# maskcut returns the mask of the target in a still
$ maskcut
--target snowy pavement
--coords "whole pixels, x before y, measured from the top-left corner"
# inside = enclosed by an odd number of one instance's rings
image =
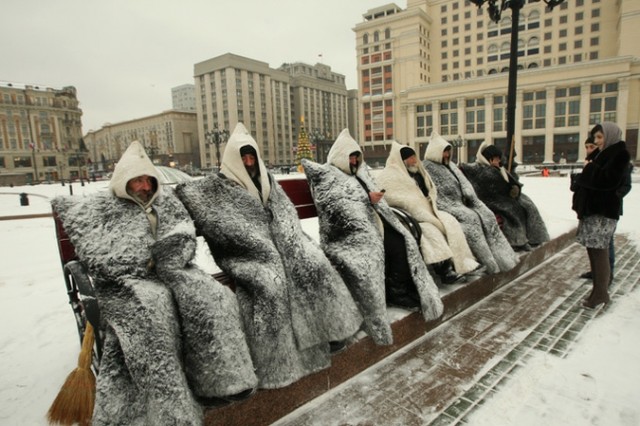
[[[636,315],[630,315],[640,302],[640,293],[636,291],[640,280],[640,252],[625,236],[618,236],[618,268],[612,291],[612,303],[603,311],[586,311],[579,306],[590,290],[588,283],[576,275],[584,263],[584,254],[576,243],[463,313],[455,317],[390,357],[280,420],[277,425],[452,425],[456,424],[487,425],[579,425],[585,424],[638,425],[640,411],[636,405],[640,392],[635,389],[640,368],[635,361],[637,344],[630,337],[621,343],[621,337],[640,325]],[[619,329],[619,314],[624,318],[624,329]],[[614,326],[615,333],[608,332]]]

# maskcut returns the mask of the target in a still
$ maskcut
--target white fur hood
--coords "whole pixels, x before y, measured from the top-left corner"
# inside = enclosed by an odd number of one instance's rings
[[[244,125],[242,123],[238,123],[227,143],[221,163],[221,172],[229,179],[239,184],[264,204],[265,206],[270,194],[270,184],[266,168],[259,153],[258,145]],[[262,188],[262,193],[259,193],[244,165],[240,153],[240,149],[245,146],[250,146],[254,148],[257,156],[256,160],[259,167],[260,175],[260,180]]]
[[[117,197],[133,201],[139,204],[139,200],[134,199],[126,190],[128,181],[138,176],[147,175],[155,179],[156,190],[154,194],[144,207],[151,205],[156,198],[160,196],[161,190],[160,182],[157,171],[155,167],[147,155],[141,143],[133,140],[116,165],[109,187],[113,194]]]
[[[442,165],[442,155],[444,151],[447,147],[451,147],[451,144],[442,137],[437,132],[433,131],[424,156],[424,160],[429,160]]]
[[[344,173],[351,174],[349,162],[349,155],[355,152],[359,153],[362,161],[360,163],[358,169],[363,168],[364,160],[362,153],[362,151],[357,143],[351,136],[348,129],[344,129],[333,144],[328,154],[327,163],[331,164],[344,172]]]

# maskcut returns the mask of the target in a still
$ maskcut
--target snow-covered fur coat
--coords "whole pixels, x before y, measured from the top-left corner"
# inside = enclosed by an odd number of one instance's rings
[[[408,212],[419,224],[422,231],[422,235],[420,243],[422,255],[427,264],[433,264],[451,258],[457,273],[464,274],[476,269],[479,265],[475,260],[467,242],[463,231],[456,218],[444,211],[440,211],[437,206],[438,191],[421,162],[417,163],[418,172],[423,177],[428,190],[429,196],[425,197],[417,183],[410,175],[402,159],[400,151],[404,146],[394,141],[384,169],[376,177],[377,184],[386,190],[384,198],[390,206],[399,208]]]
[[[112,193],[104,192],[81,198],[64,196],[51,201],[79,257],[87,266],[93,277],[105,335],[103,356],[98,377],[93,424],[162,424],[195,425],[202,423],[202,411],[194,397],[228,396],[256,386],[257,381],[241,324],[238,305],[232,292],[190,263],[195,254],[195,230],[187,211],[171,191],[159,187],[155,169],[139,143],[134,142],[123,155],[115,170],[111,185]],[[154,177],[156,190],[145,211],[134,198],[116,196],[127,193],[126,184],[129,179],[145,174]],[[147,214],[155,216],[156,238]]]
[[[486,267],[487,272],[492,273],[509,270],[517,264],[518,258],[499,227],[494,214],[489,209],[477,196],[470,182],[454,163],[442,164],[443,151],[452,145],[434,131],[426,150],[423,163],[438,191],[437,204],[439,209],[453,215],[460,223],[472,252],[478,261]]]
[[[491,144],[485,141],[479,146],[475,163],[461,164],[461,169],[473,186],[479,199],[483,201],[492,212],[501,216],[503,220],[502,231],[512,247],[519,247],[528,243],[532,245],[540,244],[549,240],[549,235],[545,224],[537,208],[531,199],[519,190],[516,198],[510,194],[514,185],[521,187],[522,185],[509,175],[503,167],[499,168],[493,167],[481,152]]]
[[[334,143],[328,155],[328,164],[321,165],[304,159],[302,163],[313,194],[319,220],[321,246],[349,288],[364,317],[364,329],[378,345],[392,344],[393,339],[385,304],[385,260],[383,238],[379,229],[377,215],[404,236],[408,262],[413,280],[420,296],[422,312],[425,319],[430,320],[437,318],[442,314],[443,306],[436,286],[428,272],[417,245],[411,235],[395,216],[384,199],[372,206],[368,195],[356,178],[360,178],[371,191],[375,190],[376,186],[362,162],[355,177],[349,172],[349,153],[362,151],[345,128]]]
[[[226,274],[233,278],[252,356],[262,388],[281,388],[306,375],[327,367],[330,363],[328,342],[342,340],[356,333],[363,321],[347,288],[320,248],[302,229],[295,208],[281,187],[266,170],[259,157],[262,193],[253,184],[241,160],[240,148],[249,144],[258,152],[257,144],[240,123],[227,143],[222,163],[222,175],[213,175],[200,180],[178,186],[177,193],[191,214],[198,228],[206,239],[217,264]]]

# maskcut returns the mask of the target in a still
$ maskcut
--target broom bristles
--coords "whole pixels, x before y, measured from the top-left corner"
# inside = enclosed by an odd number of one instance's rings
[[[90,425],[94,407],[96,388],[96,382],[95,377],[91,369],[92,351],[95,338],[93,328],[87,320],[81,351],[78,360],[78,366],[68,375],[57,396],[53,402],[47,414],[47,418],[50,424],[72,425],[76,423],[83,425]]]

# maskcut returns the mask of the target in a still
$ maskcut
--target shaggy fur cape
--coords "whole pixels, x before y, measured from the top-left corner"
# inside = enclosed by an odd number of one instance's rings
[[[464,274],[476,269],[479,265],[475,260],[467,242],[463,231],[456,218],[445,211],[438,210],[437,202],[439,198],[438,189],[433,183],[430,176],[421,163],[417,163],[418,171],[422,176],[429,192],[429,196],[425,197],[414,179],[410,176],[399,151],[405,146],[394,141],[384,170],[375,177],[379,187],[386,189],[385,199],[390,206],[401,208],[409,213],[420,225],[422,236],[420,243],[422,255],[427,264],[433,264],[451,258],[457,273]]]
[[[93,277],[105,334],[104,351],[97,380],[97,392],[93,424],[169,424],[190,425],[202,423],[202,411],[191,393],[201,397],[228,396],[256,386],[257,382],[241,325],[237,303],[232,292],[190,263],[195,253],[195,231],[187,211],[170,191],[158,188],[152,207],[157,219],[157,238],[153,238],[146,212],[132,200],[119,198],[110,193],[100,193],[85,197],[58,197],[52,202],[79,257],[87,266]],[[114,177],[126,183],[121,175],[132,171],[115,168]],[[144,165],[132,170],[144,170]],[[147,169],[143,174],[155,173]]]
[[[240,160],[239,149],[250,144],[258,153],[257,144],[243,129],[236,130],[228,142],[223,159],[223,170],[232,170],[235,179],[213,175],[201,180],[178,186],[177,191],[208,243],[217,265],[234,280],[241,311],[254,364],[262,388],[277,388],[285,386],[308,374],[327,367],[330,363],[328,342],[345,339],[356,333],[360,326],[362,318],[343,281],[318,246],[302,230],[295,208],[279,184],[268,174],[260,176],[268,183],[269,193],[265,196],[265,184],[262,193],[247,190],[244,185],[254,185],[242,175],[247,173]]]
[[[489,209],[477,196],[471,184],[454,163],[442,164],[442,155],[445,149],[451,145],[437,133],[433,132],[425,153],[423,164],[438,190],[437,204],[439,209],[449,213],[457,219],[463,230],[469,245],[474,255],[479,262],[486,267],[487,272],[492,273],[509,270],[517,264],[518,258],[499,227],[494,214]]]
[[[505,178],[506,171],[492,166],[482,154],[482,150],[491,144],[483,142],[478,149],[476,157],[476,163],[467,163],[460,166],[461,170],[472,184],[479,199],[483,201],[494,214],[499,214],[504,220],[502,230],[510,245],[514,247],[519,247],[528,243],[534,245],[549,241],[549,235],[545,224],[537,208],[531,199],[520,191],[519,197],[513,198],[510,194],[513,184],[520,186],[516,181],[510,182],[510,178]]]
[[[335,267],[340,273],[364,316],[364,329],[375,342],[380,345],[391,344],[393,340],[385,303],[385,261],[383,239],[378,227],[377,214],[405,238],[408,262],[413,280],[420,296],[423,316],[427,320],[438,318],[444,309],[437,288],[428,272],[417,245],[411,235],[395,216],[384,199],[375,205],[370,204],[368,196],[355,176],[348,174],[350,152],[361,152],[357,144],[344,130],[329,152],[329,164],[321,165],[304,159],[302,163],[313,194],[319,220],[321,246]],[[373,191],[376,187],[362,163],[356,175]]]

